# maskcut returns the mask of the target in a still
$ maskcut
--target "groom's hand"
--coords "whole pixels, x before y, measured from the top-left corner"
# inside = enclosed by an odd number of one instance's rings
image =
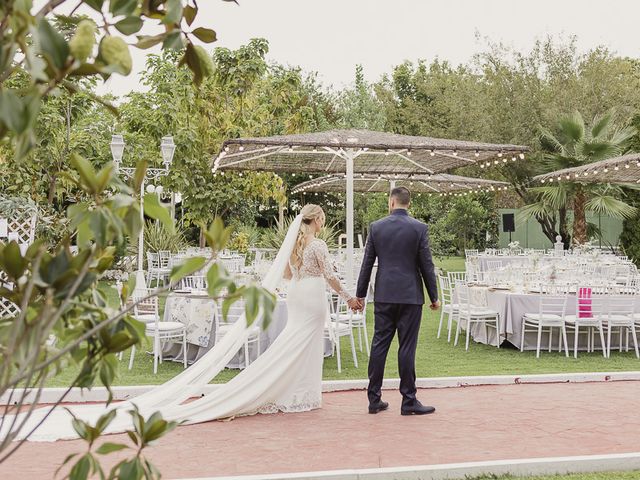
[[[440,302],[438,301],[436,301],[431,304],[429,308],[434,311],[439,310],[440,306]]]
[[[349,299],[347,303],[349,307],[351,310],[356,312],[359,311],[360,307],[360,301],[359,299],[354,297],[354,298]]]

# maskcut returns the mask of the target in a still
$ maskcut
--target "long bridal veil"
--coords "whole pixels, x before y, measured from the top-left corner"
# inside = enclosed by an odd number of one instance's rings
[[[72,406],[69,413],[66,409],[58,408],[52,412],[47,408],[42,408],[33,412],[17,439],[24,437],[44,419],[42,424],[28,439],[32,441],[51,441],[78,437],[71,426],[71,414],[93,424],[103,414],[110,409],[117,409],[116,417],[108,429],[107,433],[119,433],[131,428],[131,419],[127,412],[134,404],[145,417],[156,411],[161,412],[165,419],[191,423],[197,423],[216,419],[215,407],[224,392],[224,384],[215,390],[215,394],[201,397],[187,403],[185,401],[200,394],[203,386],[207,384],[220,373],[243,345],[249,333],[245,317],[241,317],[214,347],[185,371],[163,384],[156,387],[141,395],[124,402],[117,403],[107,408],[103,405],[82,405]],[[302,216],[298,215],[291,224],[273,263],[262,281],[262,287],[274,291],[282,279],[290,257],[293,251],[302,220]],[[1,439],[9,433],[6,428],[0,434]],[[5,426],[12,425],[12,421],[4,421]],[[263,322],[260,317],[255,322]]]

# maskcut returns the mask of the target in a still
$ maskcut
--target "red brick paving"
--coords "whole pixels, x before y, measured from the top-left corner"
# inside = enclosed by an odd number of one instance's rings
[[[436,414],[423,417],[400,417],[399,412],[400,397],[396,391],[387,391],[384,396],[390,403],[390,410],[376,415],[366,414],[366,394],[361,391],[325,393],[323,409],[307,413],[266,415],[239,418],[230,422],[215,422],[179,428],[150,449],[149,456],[167,478],[276,473],[361,468],[405,466],[489,460],[635,452],[640,450],[640,381],[604,383],[490,386],[421,390],[419,396],[423,402],[437,406]],[[82,450],[81,441],[64,441],[53,443],[28,443],[0,467],[0,479],[52,479],[54,471],[67,454]],[[124,435],[111,436],[108,441],[125,441]]]

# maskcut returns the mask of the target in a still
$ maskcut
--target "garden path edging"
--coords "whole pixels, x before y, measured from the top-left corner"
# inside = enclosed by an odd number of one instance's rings
[[[636,381],[640,380],[640,371],[631,371],[627,372],[604,372],[514,375],[469,376],[420,378],[415,381],[418,388],[455,388],[492,385],[506,385],[552,383],[580,383],[595,382]],[[90,390],[75,388],[70,392],[65,403],[105,402],[108,397],[108,393],[105,387],[97,387]],[[368,380],[331,380],[323,381],[323,392],[331,392],[353,390],[362,390],[367,388]],[[145,393],[157,385],[141,385],[139,386],[120,386],[112,387],[114,401],[126,400]],[[40,404],[54,403],[64,392],[66,388],[44,388],[41,395]],[[399,379],[385,379],[383,389],[397,389],[399,384]],[[206,394],[214,390],[218,385],[210,384],[203,387],[201,394]],[[5,405],[9,395],[5,394],[0,399],[0,405]],[[22,393],[18,390],[14,395]]]

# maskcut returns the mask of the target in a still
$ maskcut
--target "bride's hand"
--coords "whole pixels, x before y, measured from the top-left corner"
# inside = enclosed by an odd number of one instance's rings
[[[362,311],[363,307],[361,299],[355,298],[356,297],[352,298],[347,302],[350,309],[356,312]]]

